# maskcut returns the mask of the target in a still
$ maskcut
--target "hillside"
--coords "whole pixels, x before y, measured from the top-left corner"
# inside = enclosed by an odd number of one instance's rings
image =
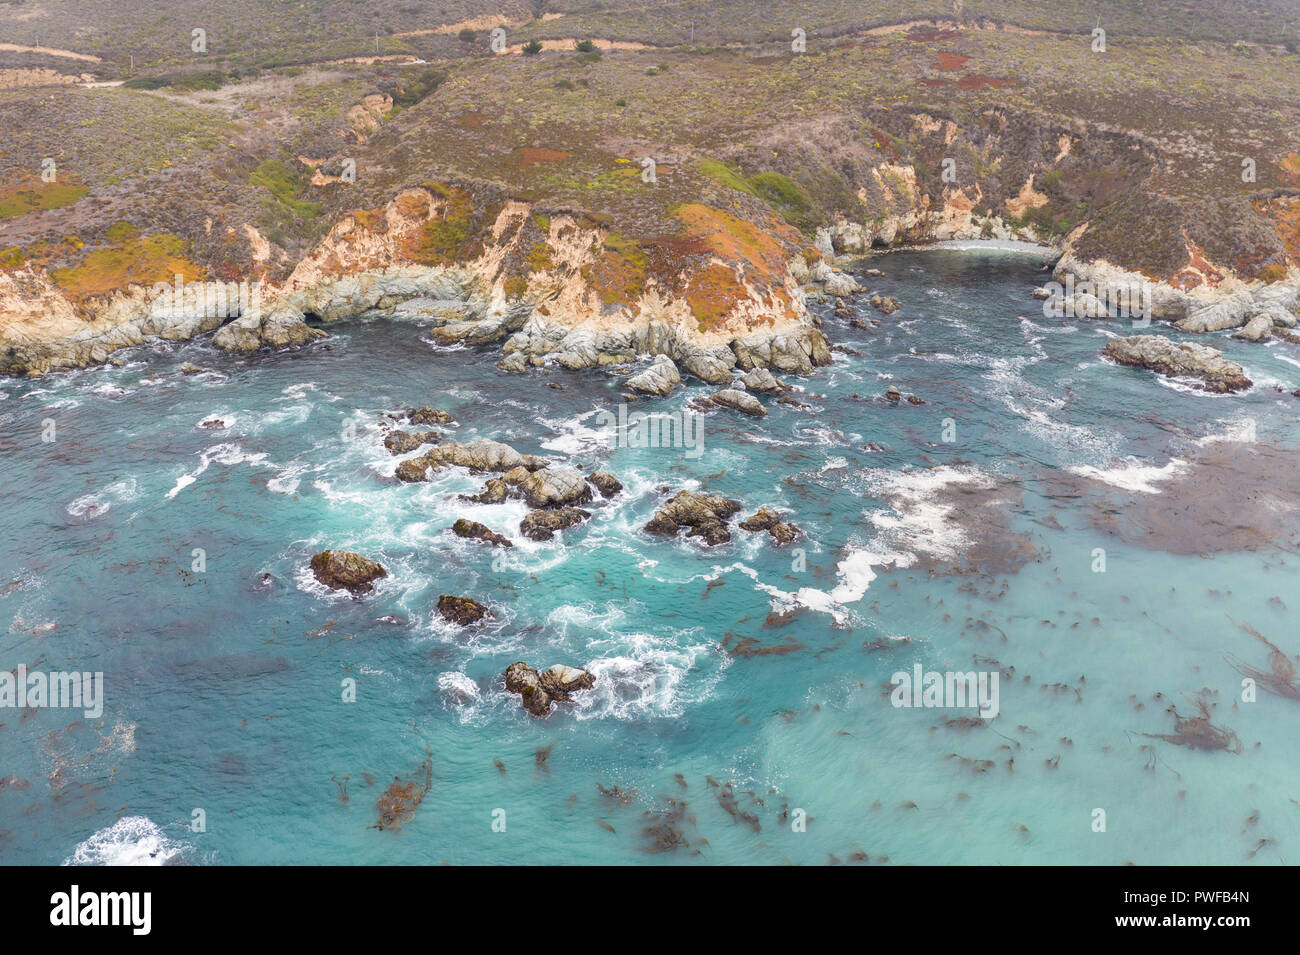
[[[631,321],[653,302],[687,333],[730,335],[807,321],[797,291],[833,256],[951,237],[1016,237],[1051,243],[1078,262],[1102,261],[1180,290],[1295,283],[1300,255],[1300,68],[1286,3],[1260,3],[1254,16],[1226,3],[1163,4],[1161,16],[1138,15],[1118,1],[1072,14],[1045,3],[965,4],[906,2],[887,20],[850,3],[812,2],[799,8],[807,52],[791,51],[790,29],[750,2],[635,5],[536,2],[507,15],[507,53],[489,51],[487,5],[446,3],[436,19],[414,5],[247,2],[222,6],[229,23],[208,27],[208,54],[170,50],[172,30],[186,36],[198,4],[174,3],[159,17],[128,4],[78,4],[78,15],[58,16],[59,2],[0,6],[5,35],[43,50],[0,49],[12,88],[0,94],[0,292],[12,373],[82,364],[142,337],[143,289],[181,274],[189,281],[263,281],[276,291],[395,267],[462,270],[462,290],[489,303],[523,301],[567,325]],[[1097,9],[1108,27],[1105,53],[1091,48]],[[103,346],[59,350],[49,338],[79,337]],[[116,337],[103,330],[128,314],[139,332]],[[32,315],[54,311],[59,321],[34,332]],[[518,43],[545,40],[537,55],[519,55]],[[43,160],[57,163],[56,182],[41,181]]]

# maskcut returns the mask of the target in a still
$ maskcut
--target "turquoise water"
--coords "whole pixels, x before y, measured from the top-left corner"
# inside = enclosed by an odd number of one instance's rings
[[[1252,626],[1293,658],[1300,650],[1297,540],[1285,534],[1250,551],[1175,554],[1120,532],[1132,507],[1177,491],[1173,476],[1246,436],[1286,456],[1300,448],[1293,391],[1300,383],[1295,351],[1216,340],[1258,383],[1242,397],[1213,397],[1098,359],[1111,326],[1046,319],[1028,292],[1042,277],[1025,256],[932,252],[889,255],[871,288],[900,298],[905,308],[867,331],[824,313],[829,338],[854,350],[797,384],[803,409],[769,401],[762,421],[721,409],[704,419],[704,453],[605,446],[593,413],[617,409],[622,379],[594,372],[506,375],[494,368],[499,351],[430,346],[420,325],[373,318],[334,326],[328,343],[295,353],[229,360],[202,342],[134,352],[125,366],[1,384],[0,667],[104,672],[105,709],[98,721],[67,710],[0,710],[0,862],[158,861],[177,852],[198,863],[878,863],[1280,863],[1300,858],[1299,701],[1266,693],[1239,703],[1241,676],[1228,657],[1265,670],[1267,649],[1227,618]],[[426,485],[398,484],[378,426],[385,414],[426,403],[452,412],[449,439],[502,439],[522,451],[616,473],[627,490],[553,543],[529,543],[516,531],[525,506],[463,503],[483,478],[448,470]],[[717,549],[642,533],[665,487],[695,486],[787,512],[806,535],[789,550],[744,530]],[[929,670],[1000,670],[1000,713],[983,725],[945,724],[972,711],[891,707],[886,681],[917,663]],[[598,685],[542,722],[529,717],[499,683],[507,664],[586,666]],[[380,559],[391,575],[365,600],[325,592],[305,569],[311,553],[336,546]],[[1216,692],[1211,720],[1239,738],[1241,752],[1196,750],[1165,739],[1204,687]],[[417,778],[428,752],[432,787],[401,829],[377,830],[375,802],[394,776]],[[457,631],[433,612],[441,593],[478,597],[498,614],[482,631]],[[462,515],[516,539],[506,554],[448,533]],[[653,407],[674,412],[713,389],[695,382]],[[875,399],[892,382],[926,403],[893,407]],[[681,833],[678,849],[650,853],[667,831]],[[1209,510],[1232,516],[1230,486]],[[1197,525],[1209,515],[1190,502],[1182,519]],[[346,678],[356,679],[357,702],[341,701]],[[1106,832],[1093,832],[1094,809],[1106,810]],[[186,360],[210,372],[183,376]]]

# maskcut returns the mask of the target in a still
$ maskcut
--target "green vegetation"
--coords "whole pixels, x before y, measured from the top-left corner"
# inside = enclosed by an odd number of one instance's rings
[[[155,76],[137,77],[126,81],[123,85],[129,89],[156,90],[165,89],[172,92],[185,93],[216,90],[228,83],[236,81],[241,77],[241,73],[227,73],[216,70],[182,73],[171,73]]]
[[[77,183],[43,183],[33,178],[12,186],[0,187],[0,220],[20,217],[29,213],[67,206],[77,202],[88,194],[88,187]]]
[[[282,160],[269,159],[261,162],[249,177],[249,184],[267,189],[275,201],[299,217],[305,219],[315,219],[320,213],[322,204],[298,198],[309,187],[309,177],[298,167]]]
[[[799,184],[789,177],[774,171],[762,172],[746,178],[734,167],[718,161],[706,158],[697,163],[701,173],[718,184],[764,200],[772,206],[786,221],[796,224],[802,223],[812,206],[809,195]]]
[[[142,238],[140,229],[131,224],[123,222],[110,227],[106,236],[109,245],[91,252],[75,265],[51,271],[51,277],[74,302],[107,295],[130,284],[151,285],[160,282],[171,282],[179,273],[189,282],[203,279],[202,269],[188,259],[189,243],[172,233],[161,233]]]
[[[543,48],[541,43],[537,39],[532,39],[523,45],[522,52],[524,55],[531,56],[539,54]]]
[[[408,108],[417,104],[436,91],[439,86],[446,80],[447,74],[441,70],[430,68],[413,77],[405,77],[399,89],[392,94],[395,107]]]

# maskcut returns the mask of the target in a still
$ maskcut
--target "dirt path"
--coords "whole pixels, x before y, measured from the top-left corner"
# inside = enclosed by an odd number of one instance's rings
[[[97,56],[54,48],[25,46],[11,43],[0,43],[0,52],[34,53],[94,63],[103,63],[102,59]]]

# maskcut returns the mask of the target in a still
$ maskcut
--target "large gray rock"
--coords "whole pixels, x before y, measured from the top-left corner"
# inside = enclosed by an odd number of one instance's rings
[[[630,391],[642,394],[655,395],[662,397],[666,396],[681,383],[681,375],[672,360],[665,355],[658,355],[650,367],[626,380],[626,385]]]
[[[531,510],[521,521],[520,530],[524,536],[534,541],[543,542],[551,540],[555,532],[575,526],[590,517],[590,513],[582,509],[570,507]]]
[[[1193,343],[1176,343],[1162,336],[1139,335],[1114,339],[1105,346],[1103,354],[1121,364],[1145,368],[1169,377],[1186,377],[1199,379],[1206,390],[1217,393],[1229,393],[1247,389],[1253,384],[1237,363],[1223,359],[1220,350]]]
[[[521,466],[532,472],[545,466],[547,462],[535,457],[521,454],[506,444],[489,440],[479,440],[470,443],[442,445],[431,449],[423,455],[400,463],[395,474],[402,481],[412,482],[425,480],[430,469],[436,470],[447,465],[464,467],[473,471],[504,473]]]
[[[519,487],[530,506],[536,509],[586,503],[592,500],[592,492],[582,474],[575,469],[565,466],[551,466],[532,472]]]
[[[1232,338],[1252,342],[1260,342],[1268,340],[1272,335],[1274,324],[1272,316],[1265,312],[1260,312],[1251,317],[1244,326],[1233,333]]]
[[[1252,299],[1248,293],[1240,293],[1213,304],[1195,309],[1186,317],[1175,323],[1175,327],[1183,331],[1200,334],[1238,328],[1245,324],[1252,307]]]
[[[725,521],[741,510],[742,504],[738,501],[718,496],[683,489],[659,509],[645,527],[648,532],[670,536],[675,536],[683,526],[689,528],[688,536],[700,536],[711,546],[728,542],[732,537]]]
[[[779,380],[766,368],[757,368],[744,375],[743,382],[746,389],[751,392],[773,394],[780,394],[788,390],[787,386]]]
[[[736,365],[736,355],[728,345],[701,347],[687,344],[683,346],[680,358],[682,367],[692,374],[710,384],[721,385],[730,383],[732,377],[731,370]]]
[[[715,393],[711,397],[714,402],[756,417],[762,417],[767,415],[767,411],[759,401],[752,395],[746,392],[733,389],[725,389]]]

